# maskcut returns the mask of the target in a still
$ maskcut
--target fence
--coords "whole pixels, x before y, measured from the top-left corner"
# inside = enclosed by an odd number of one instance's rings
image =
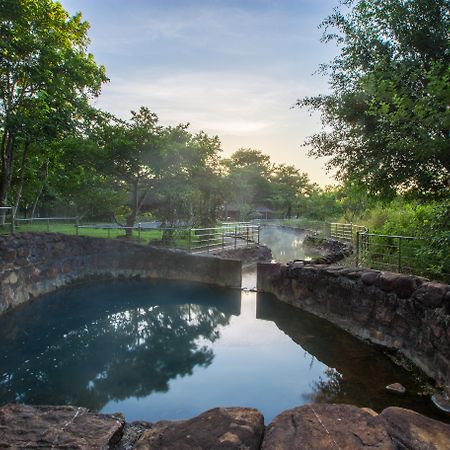
[[[430,241],[424,238],[405,236],[370,233],[366,227],[349,223],[343,223],[335,222],[329,223],[310,221],[302,219],[294,219],[290,220],[279,220],[261,221],[261,223],[271,225],[280,225],[301,228],[307,231],[312,230],[319,236],[327,237],[352,244],[354,250],[351,256],[345,260],[343,264],[389,271],[415,274],[443,280],[449,283],[450,279],[449,268],[443,265],[442,257],[433,251]]]
[[[58,232],[66,234],[74,234],[84,236],[110,238],[133,237],[138,243],[150,243],[170,248],[177,248],[196,253],[208,252],[216,250],[234,248],[259,244],[259,226],[248,222],[237,222],[225,223],[218,227],[202,228],[189,228],[185,227],[161,228],[158,223],[139,223],[132,227],[128,227],[115,224],[101,224],[81,225],[79,217],[53,217],[19,218],[13,219],[13,207],[0,208],[0,218],[2,218],[3,228],[0,224],[0,233],[25,232]],[[5,221],[8,216],[9,222]]]
[[[14,207],[0,207],[0,234],[10,233],[14,233],[15,229],[14,218],[13,220],[14,211]]]
[[[52,232],[52,231],[65,233],[66,234],[75,234],[76,230],[75,227],[79,222],[79,217],[37,217],[35,218],[17,218],[14,220],[15,224],[15,230],[19,232]]]
[[[449,273],[442,266],[438,256],[433,251],[428,240],[423,238],[407,236],[370,233],[366,227],[352,224],[331,223],[329,236],[335,239],[352,243],[354,250],[353,255],[345,263],[361,267],[368,267],[381,270],[422,275],[434,278],[439,278],[449,282]]]
[[[259,244],[259,226],[248,223],[238,222],[240,223],[226,223],[219,227],[199,228],[152,228],[144,227],[139,224],[133,227],[124,227],[112,225],[76,225],[76,234],[110,238],[128,236],[134,235],[139,242],[150,243],[170,248],[176,248],[185,250],[194,253],[208,253],[213,251],[254,245]]]
[[[209,252],[218,249],[222,250],[226,249],[259,244],[260,236],[260,227],[247,222],[239,222],[235,223],[224,223],[222,226],[214,228],[198,228],[192,229],[192,233],[189,250],[194,252],[205,251]]]

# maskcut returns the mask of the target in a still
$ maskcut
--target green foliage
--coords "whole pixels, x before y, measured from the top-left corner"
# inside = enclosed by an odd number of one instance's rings
[[[414,196],[445,197],[448,193],[450,164],[449,141],[450,113],[448,106],[450,98],[450,62],[449,37],[450,13],[447,0],[360,0],[341,2],[352,8],[346,13],[337,10],[321,24],[325,28],[323,42],[336,41],[341,47],[340,55],[322,69],[330,75],[331,94],[304,98],[298,105],[321,111],[323,124],[332,129],[312,136],[306,143],[312,147],[311,155],[329,157],[328,167],[336,168],[339,180],[363,184],[371,194],[392,198],[400,192]]]
[[[307,174],[302,172],[293,166],[284,164],[278,165],[272,163],[269,156],[264,154],[258,150],[246,148],[242,148],[237,151],[228,159],[223,160],[226,174],[224,182],[226,199],[232,207],[237,208],[239,215],[239,219],[244,220],[255,217],[257,207],[266,207],[278,216],[289,217],[300,214],[305,204],[305,200],[318,190],[317,186],[310,182]]]
[[[387,204],[380,203],[368,210],[360,217],[359,221],[368,227],[371,232],[389,235],[396,235],[416,237],[421,240],[403,244],[403,252],[405,258],[409,248],[410,253],[409,257],[414,269],[427,276],[440,278],[448,281],[450,276],[450,201],[432,202],[424,203],[408,201],[398,198]]]
[[[40,157],[40,150],[62,135],[78,128],[81,124],[91,98],[99,95],[101,84],[107,80],[103,66],[97,66],[92,55],[87,52],[89,41],[87,36],[88,24],[83,22],[80,14],[70,17],[58,2],[47,0],[36,1],[30,0],[1,0],[0,5],[0,121],[2,135],[1,162],[0,204],[4,205],[13,199],[8,198],[14,175],[13,170],[17,154],[22,157],[21,169],[24,175],[30,151],[34,152],[35,170],[39,171],[43,165],[47,165],[47,156]],[[20,199],[21,186],[17,190]],[[34,148],[29,149],[31,142]]]

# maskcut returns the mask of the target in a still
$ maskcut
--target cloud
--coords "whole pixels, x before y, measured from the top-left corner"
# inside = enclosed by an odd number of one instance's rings
[[[106,87],[99,103],[106,109],[122,117],[128,117],[129,111],[143,105],[148,106],[158,114],[162,120],[172,123],[183,122],[190,122],[196,127],[215,134],[234,133],[238,136],[256,132],[263,133],[270,131],[273,127],[282,126],[283,117],[289,113],[289,108],[298,96],[307,95],[308,88],[298,83],[279,81],[263,76],[229,72],[189,72],[155,75],[142,73],[126,79],[114,79]]]

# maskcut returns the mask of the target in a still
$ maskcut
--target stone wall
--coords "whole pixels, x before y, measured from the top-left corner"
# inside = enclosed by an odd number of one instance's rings
[[[327,319],[356,336],[399,352],[414,364],[448,390],[450,383],[450,286],[415,276],[391,273],[359,268],[345,268],[336,266],[308,265],[301,263],[278,264],[268,263],[258,263],[258,289],[275,295],[278,299]]]
[[[75,281],[97,277],[101,278],[122,276],[129,277],[156,278],[176,280],[187,280],[229,287],[241,287],[241,261],[188,254],[181,251],[164,249],[132,243],[123,239],[107,239],[73,236],[54,233],[25,233],[0,237],[0,314],[39,295],[49,292]]]

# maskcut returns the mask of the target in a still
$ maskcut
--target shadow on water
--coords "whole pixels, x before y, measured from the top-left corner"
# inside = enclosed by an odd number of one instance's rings
[[[379,412],[388,406],[398,406],[412,409],[440,420],[450,421],[450,417],[434,408],[424,390],[424,381],[400,367],[378,349],[359,340],[327,321],[283,303],[270,294],[258,294],[256,314],[257,318],[274,322],[278,328],[311,355],[311,365],[318,361],[327,366],[320,378],[311,382],[311,392],[303,395],[305,403],[341,403],[352,404],[362,407],[369,407]],[[407,394],[400,396],[388,392],[384,387],[394,382],[399,382],[405,386]]]
[[[75,286],[60,291],[8,314],[0,318],[0,403],[19,402],[34,404],[77,404],[98,410],[111,400],[120,400],[132,396],[137,398],[147,396],[153,392],[166,392],[170,379],[191,374],[195,366],[208,367],[214,358],[213,351],[201,342],[213,342],[219,338],[218,327],[228,325],[231,315],[240,315],[240,292],[187,284],[150,282],[109,282]],[[210,298],[215,298],[213,307]]]

